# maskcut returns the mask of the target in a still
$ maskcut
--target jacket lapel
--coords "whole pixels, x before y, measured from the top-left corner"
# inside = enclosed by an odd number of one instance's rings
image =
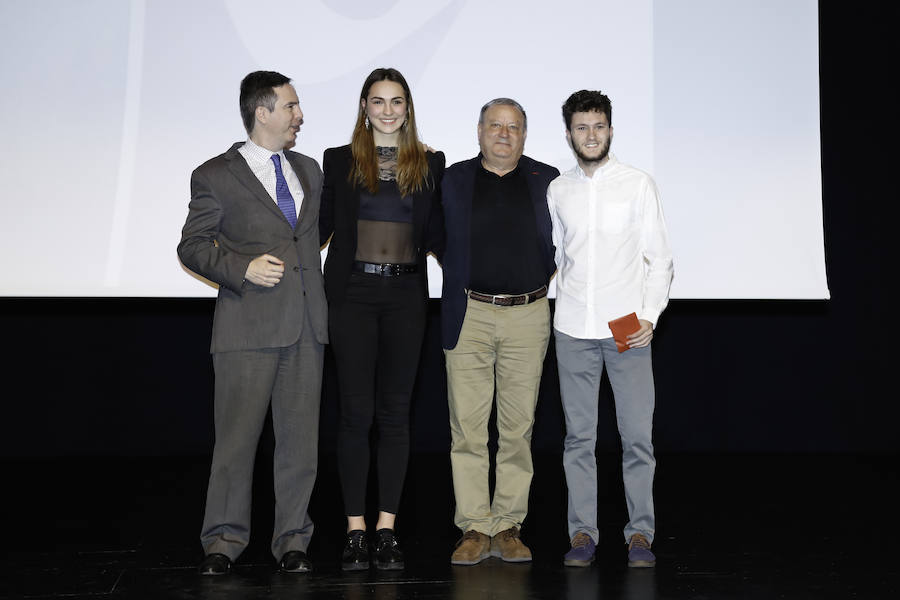
[[[285,152],[285,156],[287,157],[294,172],[300,182],[304,197],[301,203],[300,209],[298,212],[297,220],[298,226],[300,222],[309,211],[310,202],[306,200],[312,198],[312,190],[308,175],[299,159],[293,156],[289,153]]]
[[[235,179],[239,182],[259,201],[270,211],[282,219],[289,227],[289,224],[275,202],[271,198],[261,183],[251,170],[246,161],[237,150],[244,144],[240,142],[233,145],[231,149],[225,154],[229,171],[234,175]]]
[[[412,197],[413,201],[413,214],[414,236],[414,240],[419,240],[425,224],[426,210],[428,207],[429,202],[426,201],[427,188],[422,191],[414,193]],[[428,182],[426,179],[426,186]]]
[[[520,167],[525,169],[526,178],[534,210],[541,251],[544,255],[545,261],[548,261],[550,270],[548,277],[552,275],[554,264],[553,260],[554,254],[552,236],[552,230],[546,198],[546,177],[541,174],[542,167],[538,166],[537,162],[523,155],[520,159]]]

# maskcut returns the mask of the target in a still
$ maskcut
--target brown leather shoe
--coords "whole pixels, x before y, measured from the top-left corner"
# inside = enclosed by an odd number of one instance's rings
[[[477,564],[490,556],[491,538],[487,535],[475,530],[470,530],[465,532],[461,539],[458,541],[455,549],[451,556],[451,564],[458,565],[472,565]]]
[[[516,527],[512,527],[493,536],[491,543],[490,555],[501,559],[506,562],[530,562],[532,559],[532,554],[530,550],[519,538],[519,529]]]

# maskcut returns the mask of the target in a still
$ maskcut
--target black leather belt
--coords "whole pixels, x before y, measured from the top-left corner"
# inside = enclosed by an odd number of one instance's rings
[[[546,296],[548,292],[546,285],[540,288],[528,293],[517,295],[511,295],[503,294],[497,295],[485,294],[470,290],[466,290],[466,295],[470,298],[474,300],[500,306],[509,306],[526,305]]]
[[[378,275],[387,277],[418,272],[418,265],[414,264],[371,263],[360,261],[354,261],[353,266],[353,271]]]

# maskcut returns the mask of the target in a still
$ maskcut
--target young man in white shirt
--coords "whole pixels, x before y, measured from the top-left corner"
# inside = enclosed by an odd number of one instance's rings
[[[620,162],[609,151],[613,135],[610,99],[599,91],[582,90],[571,95],[562,107],[566,136],[576,156],[577,165],[551,182],[548,193],[558,271],[554,327],[561,393],[566,422],[564,465],[568,488],[568,527],[572,547],[563,560],[567,566],[590,566],[599,536],[597,525],[597,480],[595,451],[598,414],[598,394],[602,372],[605,365],[614,394],[618,428],[623,446],[623,476],[629,519],[624,531],[629,567],[653,567],[656,559],[650,548],[654,537],[655,523],[652,490],[655,465],[652,442],[654,394],[650,343],[657,320],[666,306],[674,268],[656,185],[648,174]],[[627,337],[623,352],[619,352],[608,322],[635,312],[641,328]]]

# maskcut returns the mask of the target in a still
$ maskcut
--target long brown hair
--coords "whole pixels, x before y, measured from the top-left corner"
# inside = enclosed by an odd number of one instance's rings
[[[398,162],[396,179],[400,193],[404,196],[423,190],[428,172],[426,154],[419,141],[415,121],[414,105],[408,84],[400,72],[392,68],[378,68],[371,72],[363,84],[360,96],[360,100],[366,100],[371,87],[375,82],[388,81],[398,83],[403,89],[406,97],[407,109],[406,121],[399,131],[398,154]],[[354,163],[349,175],[350,182],[355,185],[361,185],[373,194],[377,192],[379,180],[374,138],[371,130],[366,127],[366,112],[360,101],[358,115],[351,141],[351,149]]]

